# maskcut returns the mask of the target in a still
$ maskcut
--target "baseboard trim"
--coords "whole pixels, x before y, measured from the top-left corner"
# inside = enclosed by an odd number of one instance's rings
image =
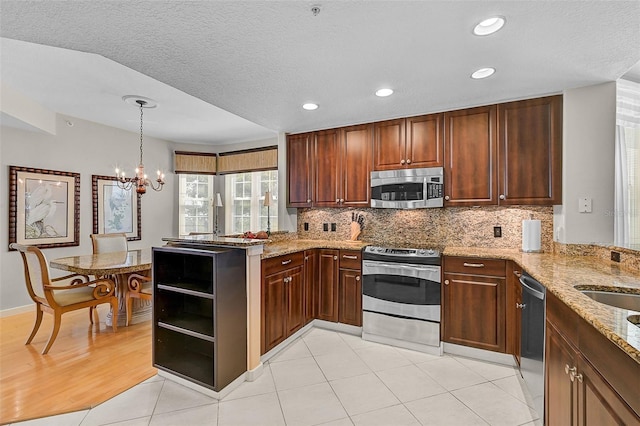
[[[158,369],[158,375],[165,378],[215,399],[222,399],[245,382],[247,373],[242,373],[240,376],[230,383],[219,392],[214,391],[206,387],[200,385],[161,369]]]
[[[445,353],[491,362],[505,365],[517,367],[514,357],[510,354],[500,353],[492,351],[470,347],[444,342],[443,343],[443,349]]]
[[[29,304],[31,305],[27,305],[3,310],[0,311],[0,318],[2,318],[20,314],[29,312],[34,310],[35,306],[35,304]]]
[[[313,328],[315,320],[306,325],[272,349],[261,356],[260,361],[265,364],[270,359],[285,349]]]

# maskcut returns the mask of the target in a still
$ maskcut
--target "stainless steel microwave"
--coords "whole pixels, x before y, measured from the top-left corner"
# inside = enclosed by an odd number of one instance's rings
[[[443,168],[438,166],[433,168],[421,168],[371,172],[371,208],[377,208],[409,209],[443,207]]]

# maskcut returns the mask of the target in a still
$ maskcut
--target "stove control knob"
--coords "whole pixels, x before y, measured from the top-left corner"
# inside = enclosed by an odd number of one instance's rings
[[[383,248],[379,248],[376,250],[380,253],[381,253],[385,250]]]
[[[433,250],[428,250],[428,255],[434,255],[435,253],[435,251]]]
[[[420,249],[419,252],[420,255],[424,255],[425,254],[425,250],[424,249]]]

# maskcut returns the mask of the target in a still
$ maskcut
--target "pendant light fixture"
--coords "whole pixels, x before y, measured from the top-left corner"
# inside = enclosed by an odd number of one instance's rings
[[[145,173],[143,162],[143,108],[154,108],[158,105],[150,99],[137,96],[126,96],[122,99],[128,103],[135,103],[140,108],[140,159],[138,167],[135,170],[135,176],[131,178],[125,177],[125,172],[118,169],[115,170],[118,187],[127,191],[135,187],[136,192],[141,195],[146,193],[146,188],[149,187],[155,191],[162,191],[164,183],[164,175],[159,169],[157,172],[157,178],[155,182],[150,180]]]

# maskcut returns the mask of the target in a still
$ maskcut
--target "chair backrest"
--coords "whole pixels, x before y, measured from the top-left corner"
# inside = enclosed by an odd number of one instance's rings
[[[14,243],[9,247],[19,251],[22,257],[23,261],[27,290],[30,296],[34,301],[38,301],[42,302],[47,299],[45,295],[44,285],[51,285],[48,266],[48,264],[45,256],[39,248],[32,246],[26,246]],[[36,300],[37,298],[41,300]]]
[[[93,251],[94,254],[115,252],[128,250],[127,238],[125,233],[114,233],[110,234],[91,234],[90,236],[92,241]]]

